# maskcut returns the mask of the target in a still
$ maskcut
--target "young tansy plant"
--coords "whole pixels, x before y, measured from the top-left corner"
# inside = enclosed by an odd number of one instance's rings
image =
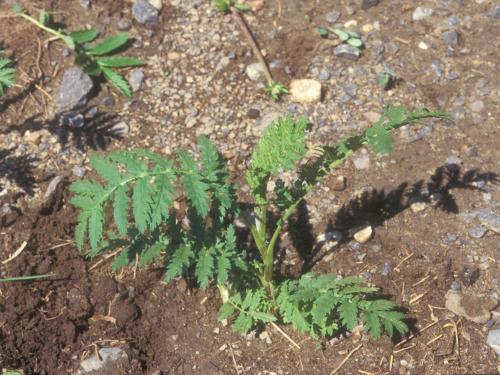
[[[32,23],[41,29],[52,34],[63,41],[69,49],[74,50],[76,54],[75,64],[79,66],[88,74],[95,77],[102,76],[116,88],[119,92],[128,97],[132,97],[132,91],[127,81],[114,69],[135,66],[145,65],[142,61],[133,57],[117,56],[114,55],[126,46],[130,39],[127,33],[118,34],[107,38],[103,41],[94,45],[89,44],[97,38],[99,34],[98,30],[92,29],[80,30],[68,33],[60,29],[54,29],[49,25],[52,23],[50,14],[45,11],[40,11],[40,16],[38,20],[27,14],[22,6],[16,4],[11,8],[15,13]]]
[[[308,155],[305,141],[308,121],[302,117],[295,121],[288,117],[280,118],[269,126],[253,151],[251,165],[245,176],[255,203],[252,213],[241,212],[235,198],[235,190],[229,180],[225,162],[213,144],[205,137],[200,138],[198,145],[200,156],[180,150],[173,160],[146,150],[119,151],[103,156],[93,156],[90,162],[102,179],[75,181],[70,188],[75,194],[70,202],[81,209],[75,233],[77,247],[92,257],[118,247],[124,248],[113,264],[114,269],[138,263],[140,267],[161,258],[165,263],[165,280],[192,273],[202,288],[217,284],[224,302],[219,313],[219,320],[233,318],[234,331],[247,332],[257,326],[277,321],[291,324],[294,328],[315,338],[332,336],[342,330],[353,330],[360,322],[372,336],[377,337],[384,331],[391,336],[396,332],[403,334],[408,330],[404,318],[393,303],[380,296],[378,288],[365,285],[362,278],[356,276],[338,277],[331,274],[319,275],[310,272],[296,279],[275,275],[275,258],[277,241],[287,221],[298,205],[320,180],[355,152],[366,145],[379,153],[389,153],[393,149],[390,133],[394,130],[427,118],[449,119],[446,113],[423,110],[408,112],[403,106],[387,107],[378,122],[360,134],[342,139],[334,146],[322,146],[320,154],[308,163],[297,163]],[[238,246],[237,234],[232,222],[240,215],[245,219],[257,250],[249,253]],[[279,177],[286,171],[294,171],[295,180],[287,184]],[[185,198],[187,208],[180,210],[174,203],[174,196]],[[282,216],[276,223],[267,219],[271,210],[279,210]],[[272,198],[268,190],[268,184],[271,179],[276,181]],[[113,213],[112,225],[106,222],[108,207]],[[184,216],[189,220],[180,222],[178,218]]]
[[[2,96],[6,87],[10,87],[14,84],[15,74],[15,69],[11,65],[12,63],[10,59],[6,58],[1,58],[2,49],[0,51],[0,96]]]

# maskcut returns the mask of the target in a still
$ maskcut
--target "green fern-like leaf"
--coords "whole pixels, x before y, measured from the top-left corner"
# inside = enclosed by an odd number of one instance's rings
[[[119,68],[144,65],[144,62],[136,58],[121,56],[114,56],[112,57],[100,57],[97,61],[98,64],[105,67],[115,68]]]
[[[199,173],[197,164],[193,157],[182,150],[179,155],[182,167],[186,170],[183,179],[183,186],[189,200],[199,215],[204,218],[207,214],[209,210],[210,200],[209,194],[208,192],[209,188],[208,184],[204,182],[201,174]]]
[[[166,247],[166,242],[161,240],[143,250],[141,254],[139,264],[140,266],[144,266],[154,261],[161,256]]]
[[[172,255],[169,263],[167,267],[167,271],[165,275],[165,280],[170,281],[174,278],[182,275],[184,271],[188,268],[191,263],[192,258],[194,257],[194,253],[193,248],[191,244],[183,244],[178,247]]]
[[[373,312],[369,312],[364,314],[363,313],[362,320],[364,321],[366,329],[370,334],[372,336],[375,338],[379,338],[381,334],[381,323],[378,314]]]
[[[305,140],[307,121],[305,118],[300,118],[295,122],[289,117],[283,117],[271,124],[262,137],[255,148],[252,157],[252,170],[262,172],[266,174],[275,175],[281,170],[290,170],[294,168],[294,163],[306,154]]]
[[[340,317],[344,326],[349,330],[352,330],[356,327],[358,315],[358,309],[357,300],[351,301],[346,301],[340,305],[339,309]]]
[[[132,92],[130,86],[126,80],[119,74],[114,71],[110,68],[106,67],[102,67],[101,69],[104,76],[109,82],[113,85],[124,95],[130,98],[132,97]]]
[[[199,284],[202,289],[206,289],[208,287],[210,279],[214,278],[213,277],[214,265],[214,248],[209,248],[207,249],[202,249],[199,253],[196,265],[195,272],[197,279]]]
[[[11,67],[10,66],[12,62],[8,59],[0,59],[0,95],[1,97],[4,93],[4,87],[9,87],[13,85],[14,84],[15,74],[15,69]],[[2,52],[0,49],[0,53]]]

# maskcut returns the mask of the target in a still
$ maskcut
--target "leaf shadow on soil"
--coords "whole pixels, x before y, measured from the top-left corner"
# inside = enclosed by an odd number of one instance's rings
[[[0,178],[4,178],[12,182],[31,196],[34,193],[35,179],[33,171],[34,165],[38,160],[37,158],[27,155],[16,156],[14,153],[18,146],[8,149],[0,149]],[[3,190],[4,186],[0,185],[0,190]]]
[[[69,124],[67,118],[67,114],[59,113],[51,120],[45,121],[38,115],[32,116],[19,125],[12,125],[2,130],[0,134],[5,135],[14,132],[18,132],[22,137],[27,131],[34,132],[39,131],[44,129],[57,137],[59,143],[63,149],[71,144],[81,151],[85,151],[89,148],[95,151],[100,150],[106,150],[113,140],[123,140],[126,130],[117,126],[121,121],[120,117],[114,113],[104,112],[98,112],[92,113],[92,109],[86,110],[83,108],[78,108],[71,112],[75,116],[79,116],[84,121],[84,125],[80,127],[74,127]]]
[[[459,207],[452,193],[454,189],[485,191],[487,183],[500,184],[500,175],[492,172],[482,172],[476,168],[464,172],[457,164],[447,164],[437,168],[428,180],[420,180],[413,183],[404,182],[394,188],[388,188],[368,190],[358,197],[352,199],[344,204],[334,217],[328,221],[324,233],[338,231],[342,232],[342,239],[338,242],[345,243],[351,240],[353,234],[362,227],[370,225],[375,228],[383,226],[385,221],[399,214],[410,207],[413,203],[422,202],[430,205],[447,213],[459,214]],[[297,251],[303,262],[301,273],[309,272],[328,252],[320,253],[323,243],[316,243],[309,220],[309,213],[306,205],[302,204],[298,208],[297,214],[289,220],[289,233],[294,247]],[[278,259],[284,259],[282,254]]]

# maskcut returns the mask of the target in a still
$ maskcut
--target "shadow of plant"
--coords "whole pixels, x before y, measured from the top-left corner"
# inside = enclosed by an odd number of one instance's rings
[[[456,189],[483,191],[487,183],[500,184],[500,175],[490,172],[481,172],[476,169],[462,172],[460,167],[454,163],[438,167],[428,181],[420,180],[412,184],[405,182],[394,188],[375,189],[366,191],[360,196],[345,203],[332,220],[328,222],[325,232],[342,231],[344,243],[351,239],[353,229],[369,225],[376,227],[382,226],[385,221],[397,215],[411,206],[414,202],[424,202],[447,213],[459,213],[459,208],[455,198],[451,192]],[[307,272],[327,254],[317,257],[323,244],[314,244],[314,239],[312,235],[312,228],[308,220],[309,216],[306,205],[301,205],[296,216],[289,221],[290,235],[294,247],[303,261],[302,272]]]
[[[34,164],[38,159],[31,156],[25,155],[18,156],[14,155],[17,146],[13,148],[0,150],[0,178],[4,178],[14,183],[28,194],[33,196],[33,189],[35,185],[35,179],[33,173]],[[3,190],[4,187],[0,185],[0,190]]]
[[[92,113],[92,109],[86,110],[79,109],[69,113],[58,114],[52,120],[47,122],[40,119],[38,114],[27,119],[20,125],[12,125],[0,132],[3,135],[13,132],[17,132],[23,136],[27,131],[34,132],[44,129],[56,136],[62,148],[66,148],[70,143],[79,150],[84,151],[88,148],[95,150],[106,150],[113,140],[123,140],[126,130],[118,125],[121,120],[116,114],[104,112],[100,112]],[[74,125],[78,122],[78,126]]]

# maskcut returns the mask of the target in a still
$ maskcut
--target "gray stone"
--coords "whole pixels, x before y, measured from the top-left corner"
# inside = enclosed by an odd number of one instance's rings
[[[93,82],[91,78],[78,67],[71,67],[65,71],[59,91],[57,106],[59,111],[68,111],[76,107],[85,105],[88,96],[93,88]]]
[[[394,263],[391,261],[385,261],[381,271],[381,273],[383,276],[387,276],[392,273],[392,272],[394,268]]]
[[[361,8],[364,10],[369,9],[369,8],[377,6],[379,4],[379,0],[362,0],[361,3]]]
[[[44,199],[46,200],[50,200],[52,196],[55,192],[59,185],[63,182],[64,178],[63,176],[55,176],[50,182],[44,194]]]
[[[474,238],[479,239],[483,237],[486,233],[488,229],[486,227],[482,226],[476,226],[478,227],[471,228],[469,231],[469,235]]]
[[[143,69],[139,68],[136,68],[131,71],[128,77],[128,80],[130,85],[132,89],[132,91],[137,92],[141,88],[143,80],[144,80],[145,76]]]
[[[358,170],[365,170],[370,168],[370,159],[368,154],[360,154],[353,156],[351,159],[353,163],[355,168]]]
[[[80,129],[84,127],[85,125],[85,119],[83,115],[83,114],[77,112],[71,111],[63,113],[59,116],[59,121],[62,127],[63,126],[70,127],[76,129]]]
[[[472,111],[477,113],[482,111],[484,108],[484,102],[480,100],[476,100],[470,104],[470,108]]]
[[[357,94],[358,86],[354,83],[349,83],[343,87],[343,91],[348,95],[351,97],[355,96]]]
[[[334,54],[339,57],[344,57],[352,60],[356,60],[360,58],[361,53],[359,49],[347,44],[342,44],[334,48]]]
[[[458,40],[459,36],[457,31],[453,30],[449,31],[446,31],[442,33],[442,38],[445,43],[451,46],[455,46],[458,44]]]
[[[448,25],[453,26],[458,26],[460,22],[459,23],[459,19],[455,16],[453,15],[448,18]]]
[[[494,9],[490,14],[491,17],[495,19],[500,19],[500,5],[497,5]]]
[[[434,14],[434,10],[430,8],[421,7],[417,7],[412,14],[412,17],[413,21],[420,21],[429,17],[433,15]]]
[[[260,63],[256,62],[248,65],[245,70],[245,72],[250,80],[255,81],[257,81],[263,77],[264,73],[264,71]]]
[[[77,375],[98,375],[122,373],[122,371],[128,367],[129,363],[128,355],[122,349],[115,347],[109,348],[101,348],[97,356],[97,353],[86,359],[80,363],[80,367],[76,374]]]
[[[80,6],[85,9],[89,9],[91,6],[91,0],[80,0]]]
[[[481,223],[486,227],[496,233],[500,233],[500,214],[497,213],[491,210],[487,210],[484,212],[482,212],[478,214],[478,218]]]
[[[330,79],[331,78],[331,74],[330,71],[324,69],[319,72],[319,79],[323,81],[326,81]]]
[[[84,168],[81,166],[75,165],[72,169],[72,173],[77,177],[84,177],[84,176],[86,172],[85,168]]]
[[[325,17],[326,21],[330,23],[334,23],[340,18],[341,14],[339,11],[335,11],[335,10],[327,13]]]
[[[132,8],[132,13],[134,17],[139,23],[144,24],[153,24],[158,22],[159,14],[159,10],[152,5],[148,0],[137,0],[134,4]]]
[[[122,18],[117,22],[117,26],[120,31],[125,31],[129,30],[132,26],[132,22],[130,20],[123,18]]]
[[[496,329],[494,330],[490,330],[488,333],[486,341],[487,345],[488,345],[494,350],[495,350],[497,356],[500,356],[500,329]]]

